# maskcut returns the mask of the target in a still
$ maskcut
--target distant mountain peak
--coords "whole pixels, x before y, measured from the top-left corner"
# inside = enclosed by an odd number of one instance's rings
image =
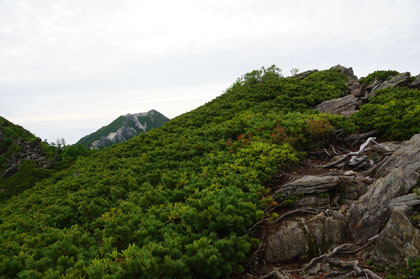
[[[154,128],[160,127],[169,120],[168,118],[156,110],[152,109],[147,112],[123,114],[108,125],[101,128],[95,132],[84,137],[77,142],[91,149],[99,149],[118,143],[125,141],[139,134],[144,133]]]

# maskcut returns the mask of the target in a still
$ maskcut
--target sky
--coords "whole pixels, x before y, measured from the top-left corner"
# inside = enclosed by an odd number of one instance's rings
[[[293,67],[302,71],[313,69],[326,69],[338,64],[351,67],[359,77],[374,71],[391,69],[416,75],[420,73],[420,1],[416,0],[268,0],[27,0],[0,0],[0,115],[30,131],[40,138],[52,141],[63,137],[67,143],[74,143],[82,137],[97,130],[122,114],[144,112],[154,109],[171,118],[189,111],[219,96],[242,75],[263,66],[277,65],[287,77]]]

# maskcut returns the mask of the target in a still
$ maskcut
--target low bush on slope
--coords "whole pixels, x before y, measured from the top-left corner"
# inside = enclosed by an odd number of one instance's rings
[[[45,178],[49,177],[56,172],[64,169],[72,165],[78,156],[87,156],[90,152],[79,145],[65,146],[52,146],[45,142],[20,126],[12,123],[0,116],[0,203],[6,200],[10,197],[18,194],[27,189],[31,188],[38,182]]]
[[[30,190],[8,200],[0,209],[0,278],[218,278],[242,269],[240,264],[257,242],[243,232],[263,216],[262,210],[270,201],[263,186],[277,170],[296,164],[302,156],[303,147],[325,138],[336,128],[354,129],[341,117],[315,113],[309,108],[327,99],[340,97],[345,94],[346,77],[335,71],[316,72],[303,80],[283,78],[275,67],[250,72],[232,85],[223,95],[195,110],[178,117],[157,129],[79,160],[73,166],[46,179]]]
[[[374,97],[370,98],[369,103],[362,106],[359,112],[352,117],[355,124],[365,131],[373,130],[377,130],[378,134],[387,139],[394,140],[407,140],[414,134],[420,133],[420,91],[416,89],[409,89],[405,87],[400,87],[398,88],[390,88],[378,91]]]
[[[398,71],[392,70],[379,70],[381,71],[376,71],[363,78],[360,79],[360,82],[365,84],[366,85],[372,84],[375,80],[378,81],[384,81],[388,80],[394,76],[398,75],[399,73]]]

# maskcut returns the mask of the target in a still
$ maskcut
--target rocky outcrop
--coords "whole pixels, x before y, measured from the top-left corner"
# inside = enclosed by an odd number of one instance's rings
[[[415,78],[409,85],[410,88],[419,89],[420,89],[420,74],[415,77]]]
[[[298,259],[302,260],[308,258],[309,244],[307,240],[306,233],[302,223],[298,221],[291,221],[278,229],[275,233],[268,238],[264,256],[265,261],[269,263],[284,262],[289,261],[294,259]]]
[[[382,89],[398,87],[405,86],[409,85],[410,81],[410,76],[411,76],[409,72],[405,72],[407,73],[402,73],[397,75],[393,77],[389,80],[385,81],[382,83],[377,87],[376,86],[376,90],[380,90]]]
[[[359,200],[352,204],[348,216],[349,230],[353,239],[360,243],[364,243],[371,237],[379,233],[389,216],[390,211],[389,204],[394,198],[408,194],[417,183],[419,177],[418,173],[408,170],[404,170],[395,168],[385,177],[377,180],[369,189],[366,194],[362,196]]]
[[[278,229],[277,232],[272,235],[268,238],[264,256],[265,261],[269,263],[286,262],[293,260],[305,260],[320,254],[337,245],[343,243],[343,225],[342,220],[326,216],[322,213],[306,221],[302,219],[295,220],[288,222]]]
[[[420,171],[420,134],[418,134],[413,136],[410,140],[402,142],[401,147],[398,149],[389,157],[387,159],[375,173],[375,177],[382,177],[389,173],[392,169],[397,168],[403,169],[407,171],[418,172]]]
[[[337,114],[341,115],[348,116],[356,112],[357,112],[358,100],[354,95],[348,95],[346,96],[341,98],[333,99],[326,101],[323,102],[315,107],[317,110],[323,113]]]
[[[375,180],[355,171],[331,172],[325,175],[307,175],[285,184],[276,190],[273,197],[279,201],[288,196],[300,197],[292,206],[299,208],[285,213],[274,221],[276,228],[272,229],[265,242],[263,257],[267,263],[284,263],[292,261],[307,261],[345,243],[357,243],[361,246],[376,238],[377,242],[375,249],[367,254],[363,254],[364,258],[373,254],[378,263],[390,266],[400,266],[406,263],[408,259],[420,256],[420,234],[418,229],[411,224],[407,209],[420,206],[420,196],[411,192],[419,180],[418,159],[420,135],[415,135],[408,141],[402,143],[396,142],[385,142],[371,146],[366,150],[372,157],[376,153],[389,156],[389,163],[384,166],[383,171],[389,172],[384,176]],[[314,217],[309,215],[320,213]]]
[[[357,112],[360,105],[368,102],[370,98],[376,95],[376,91],[382,89],[406,86],[413,88],[420,88],[420,74],[413,82],[410,73],[402,73],[397,75],[386,81],[376,81],[368,85],[361,84],[353,72],[352,68],[348,68],[338,65],[331,68],[334,69],[347,76],[348,80],[347,84],[348,88],[348,95],[341,98],[334,99],[325,101],[314,108],[323,113],[326,113],[342,115],[347,117]]]
[[[396,141],[390,141],[388,142],[381,142],[381,144],[379,145],[374,145],[370,147],[367,148],[366,151],[374,151],[383,154],[387,153],[390,154],[394,153],[397,150],[401,147],[401,143]]]
[[[388,80],[381,82],[376,81],[372,84],[366,88],[366,92],[362,99],[367,100],[372,97],[376,95],[376,91],[383,89],[398,87],[404,86],[408,86],[410,83],[410,73],[406,72],[408,73],[402,73],[395,76]]]
[[[340,178],[341,182],[338,188],[337,195],[341,198],[339,199],[348,200],[356,200],[367,192],[368,187],[367,184],[368,181],[357,176],[341,176]]]
[[[363,94],[363,88],[359,81],[355,80],[350,80],[347,84],[349,88],[350,94],[356,97],[361,97]]]
[[[338,245],[343,243],[344,239],[344,230],[343,232],[344,224],[344,216],[339,216],[342,218],[335,218],[331,216],[326,216],[322,213],[310,219],[306,223],[309,229],[310,243],[313,249],[315,248],[315,254],[319,255],[325,252]]]
[[[406,204],[401,204],[392,207],[390,217],[380,234],[373,252],[373,257],[376,262],[383,265],[397,268],[406,265],[410,259],[413,260],[420,257],[420,231],[413,226],[408,216],[410,209]]]
[[[295,75],[294,78],[301,80],[312,74],[316,72],[317,72],[319,71],[315,69],[313,70],[309,70]]]
[[[357,78],[354,74],[353,70],[350,66],[350,68],[346,68],[346,67],[340,65],[337,65],[332,67],[331,66],[330,70],[336,70],[341,73],[347,76],[349,80],[357,80]]]
[[[12,143],[10,143],[16,151],[10,154],[10,157],[5,159],[5,165],[6,167],[2,174],[0,172],[0,176],[5,179],[13,175],[18,171],[21,164],[23,160],[31,161],[35,163],[38,167],[43,168],[49,168],[54,164],[53,160],[48,158],[44,153],[41,144],[41,140],[37,139],[33,141],[25,141],[20,137],[15,138],[7,138]],[[7,140],[5,137],[0,135],[0,142]]]

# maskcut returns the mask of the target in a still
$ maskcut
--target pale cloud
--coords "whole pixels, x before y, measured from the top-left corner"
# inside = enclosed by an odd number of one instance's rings
[[[242,74],[262,66],[277,65],[287,74],[293,66],[303,70],[314,68],[324,69],[339,63],[354,68],[357,75],[364,75],[378,69],[394,69],[418,74],[420,70],[419,38],[420,22],[418,15],[420,2],[413,0],[382,0],[368,1],[320,0],[316,1],[302,0],[181,0],[177,1],[141,0],[85,0],[2,0],[0,4],[0,104],[0,115],[27,128],[39,136],[51,140],[62,136],[72,142],[106,124],[122,114],[139,112],[155,109],[170,117],[184,113],[216,97]]]

